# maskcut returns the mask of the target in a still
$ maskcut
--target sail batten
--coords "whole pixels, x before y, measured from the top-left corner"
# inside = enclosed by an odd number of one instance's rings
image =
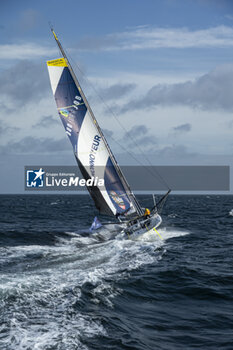
[[[93,113],[61,45],[53,31],[54,36],[64,58],[57,59],[47,62],[52,89],[57,106],[58,112],[64,126],[66,133],[70,140],[76,157],[77,162],[84,178],[87,179],[93,176],[97,176],[104,179],[104,189],[89,187],[88,190],[93,199],[96,206],[99,211],[108,215],[128,215],[130,214],[141,215],[141,209],[116,161],[114,156]]]

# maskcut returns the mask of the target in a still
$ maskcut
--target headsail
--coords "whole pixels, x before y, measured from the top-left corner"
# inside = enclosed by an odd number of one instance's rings
[[[101,189],[97,186],[87,187],[94,201],[97,208],[102,213],[110,215],[128,215],[130,214],[141,215],[141,208],[130,189],[128,184],[121,171],[98,124],[90,107],[61,45],[53,31],[55,39],[64,57],[47,62],[52,89],[56,102],[60,117],[73,147],[74,153],[82,174],[86,180],[92,177],[96,177],[104,179],[104,185]]]

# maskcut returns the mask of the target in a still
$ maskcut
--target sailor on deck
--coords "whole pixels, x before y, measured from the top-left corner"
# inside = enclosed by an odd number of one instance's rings
[[[149,217],[150,215],[150,210],[147,208],[145,208],[144,216]]]

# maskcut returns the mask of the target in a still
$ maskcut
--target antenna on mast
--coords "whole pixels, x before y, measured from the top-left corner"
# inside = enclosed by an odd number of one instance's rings
[[[51,32],[52,32],[54,37],[57,42],[58,40],[58,39],[54,31],[54,29],[52,24],[50,21],[48,22]]]
[[[51,22],[49,21],[48,20],[48,24],[49,26],[51,31],[53,31],[53,26]]]

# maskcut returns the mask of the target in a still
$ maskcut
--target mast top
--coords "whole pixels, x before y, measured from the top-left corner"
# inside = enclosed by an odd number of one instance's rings
[[[52,26],[51,22],[49,22],[49,25],[52,33],[56,41],[58,41],[58,38],[55,32],[54,33],[53,24]]]
[[[55,33],[52,27],[51,30],[53,34],[56,41],[58,41],[57,35]]]

